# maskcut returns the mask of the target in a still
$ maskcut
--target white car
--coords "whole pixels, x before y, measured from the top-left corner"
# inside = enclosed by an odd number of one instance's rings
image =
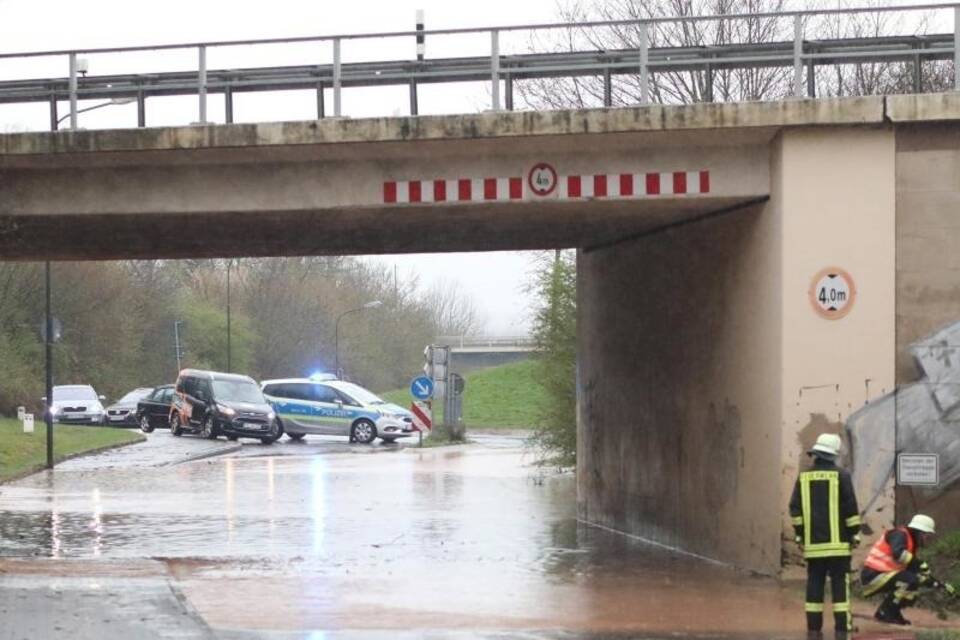
[[[264,394],[274,409],[288,437],[298,441],[308,434],[341,435],[367,445],[378,437],[388,444],[397,439],[412,436],[415,432],[412,414],[400,406],[388,403],[370,391],[356,384],[337,380],[318,380],[306,378],[267,380],[261,383]]]
[[[50,405],[53,421],[61,423],[74,423],[101,424],[105,422],[106,413],[102,403],[106,398],[96,393],[91,385],[60,385],[53,387],[53,396]]]

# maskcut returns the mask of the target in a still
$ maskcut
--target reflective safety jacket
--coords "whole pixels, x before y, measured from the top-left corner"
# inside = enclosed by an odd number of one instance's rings
[[[860,531],[861,520],[850,475],[830,461],[816,458],[813,468],[800,474],[796,483],[790,503],[790,514],[796,534],[802,540],[804,555],[806,559],[846,556],[851,554],[850,540]]]
[[[907,527],[898,527],[884,533],[882,537],[875,542],[864,563],[865,567],[880,573],[899,572],[916,566],[919,562],[915,556],[917,544]]]

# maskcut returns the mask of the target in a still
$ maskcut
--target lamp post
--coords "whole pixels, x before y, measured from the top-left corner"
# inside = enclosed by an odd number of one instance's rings
[[[114,98],[108,101],[80,109],[74,112],[68,113],[57,120],[55,125],[58,125],[68,118],[74,115],[98,109],[109,106],[129,104],[138,100],[134,97],[124,97],[120,98]]]
[[[338,315],[335,322],[335,372],[339,380],[342,377],[339,365],[339,322],[346,315],[366,309],[375,308],[381,306],[382,302],[379,300],[373,300],[362,305],[362,306],[347,310]]]
[[[230,278],[232,259],[227,261],[226,282],[226,318],[227,342],[226,365],[226,369],[228,373],[232,372],[232,367],[231,322],[231,317]]]

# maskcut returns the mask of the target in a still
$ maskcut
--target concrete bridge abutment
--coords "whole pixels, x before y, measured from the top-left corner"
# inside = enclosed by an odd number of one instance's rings
[[[770,200],[649,234],[622,244],[579,254],[580,322],[578,479],[581,518],[724,562],[769,573],[778,572],[789,523],[782,516],[805,449],[821,429],[842,433],[845,419],[861,405],[893,389],[894,319],[894,131],[890,126],[799,129],[781,130],[769,144]],[[832,321],[817,313],[808,293],[818,272],[836,266],[854,275],[858,294],[846,316]]]

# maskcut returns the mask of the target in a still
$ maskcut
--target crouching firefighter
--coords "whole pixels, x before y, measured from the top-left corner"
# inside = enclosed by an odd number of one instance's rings
[[[884,532],[883,536],[873,545],[866,559],[861,574],[864,595],[869,596],[884,592],[886,596],[873,616],[881,622],[902,625],[911,624],[902,616],[902,609],[914,604],[921,586],[941,589],[950,596],[957,597],[957,591],[950,583],[942,583],[931,574],[929,566],[917,555],[935,533],[935,521],[928,516],[916,514],[906,527],[898,527]]]
[[[830,577],[832,607],[836,638],[844,640],[853,629],[851,612],[849,581],[851,548],[859,545],[861,520],[850,475],[835,464],[842,445],[840,437],[833,434],[821,434],[808,454],[814,458],[812,469],[799,474],[790,503],[790,512],[797,542],[801,547],[807,564],[806,613],[808,638],[820,638],[822,632],[826,578]]]

